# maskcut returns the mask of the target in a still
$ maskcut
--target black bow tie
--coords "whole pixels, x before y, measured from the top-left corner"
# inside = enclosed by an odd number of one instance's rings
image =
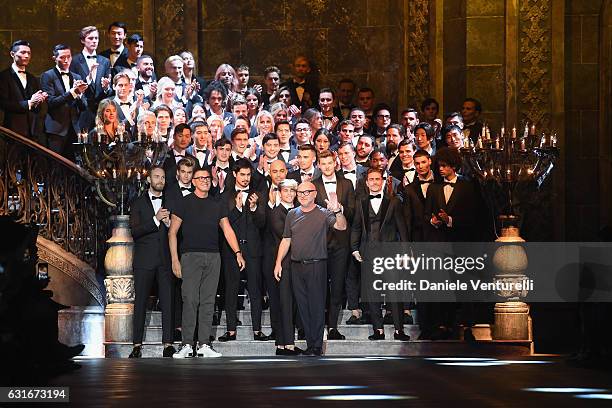
[[[151,200],[161,200],[163,199],[163,195],[159,195],[161,196],[151,196]]]
[[[406,174],[406,172],[411,172],[416,171],[415,168],[411,168],[407,169],[404,170]]]
[[[280,152],[283,153],[289,153],[292,151],[289,149],[280,149]]]
[[[196,153],[202,152],[203,153],[207,153],[207,150],[205,149],[196,149],[198,148],[195,149]]]
[[[192,191],[192,188],[190,187],[180,187],[180,190],[183,191]]]
[[[272,187],[272,191],[278,191],[278,187]]]
[[[126,106],[124,105],[131,106],[132,103],[130,102],[120,102],[120,106]]]
[[[300,88],[304,88],[304,83],[296,83],[295,87],[297,88],[295,89]]]
[[[185,155],[183,154],[179,154],[175,153],[174,156],[177,157],[183,157],[184,159]]]
[[[117,55],[122,54],[118,51],[111,51],[110,54],[113,54]]]
[[[343,174],[356,174],[356,170],[343,170]]]
[[[60,75],[63,76],[69,76],[69,73],[67,72],[60,72]]]
[[[324,184],[336,184],[336,181],[325,181]]]
[[[222,171],[226,172],[228,171],[227,168],[225,168],[217,167],[217,172]]]
[[[26,71],[24,70],[18,70],[17,73],[21,73],[25,74]]]
[[[419,179],[420,184],[429,184],[433,183],[433,180],[421,180]]]
[[[96,59],[97,56],[95,55],[89,55],[85,57],[88,59]]]
[[[239,193],[245,193],[249,194],[250,192],[250,190],[249,189],[246,189],[242,190],[235,190]]]
[[[301,176],[307,176],[312,177],[312,173],[301,172]]]
[[[369,195],[369,199],[375,199],[379,198],[378,199],[382,198],[382,194],[378,194],[374,195]]]
[[[444,181],[443,184],[445,186],[451,186],[449,187],[453,188],[455,187],[455,183],[447,181]]]

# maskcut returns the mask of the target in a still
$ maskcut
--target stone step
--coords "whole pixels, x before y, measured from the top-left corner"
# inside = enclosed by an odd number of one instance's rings
[[[441,356],[464,357],[507,357],[531,355],[532,341],[515,341],[487,340],[474,343],[467,343],[460,341],[416,341],[404,342],[389,340],[382,341],[356,340],[346,340],[342,341],[324,341],[324,352],[326,357],[367,356]],[[243,341],[233,341],[225,343],[214,342],[213,348],[227,357],[238,357],[255,356],[268,358],[275,356],[275,348],[273,342]],[[106,357],[115,358],[127,358],[132,349],[132,344],[128,343],[105,343]],[[158,358],[162,356],[163,347],[159,342],[152,343],[144,342],[143,357],[148,358]],[[304,341],[296,341],[296,347],[306,348]]]
[[[155,326],[159,326],[162,324],[161,311],[148,311],[145,320],[145,325]],[[239,310],[237,313],[238,318],[242,323],[244,325],[251,325],[252,322],[250,310]],[[342,310],[340,314],[339,324],[343,324],[351,317],[352,313],[350,310]],[[262,317],[261,321],[262,325],[270,325],[270,311],[265,309],[262,313]],[[220,325],[225,327],[226,323],[226,316],[225,312],[222,312],[220,321]],[[418,323],[416,311],[411,311],[414,323]]]
[[[339,325],[338,330],[345,336],[347,340],[367,340],[368,336],[374,333],[371,325]],[[144,342],[161,342],[162,338],[162,330],[161,326],[146,326]],[[237,340],[252,340],[252,326],[247,326],[241,326],[237,327]],[[420,333],[418,325],[404,325],[404,331],[413,339],[417,339]],[[217,338],[226,332],[226,326],[213,326],[213,335]],[[386,339],[393,339],[394,327],[389,325],[384,325]],[[270,334],[272,328],[268,325],[264,325],[261,330],[266,334]]]

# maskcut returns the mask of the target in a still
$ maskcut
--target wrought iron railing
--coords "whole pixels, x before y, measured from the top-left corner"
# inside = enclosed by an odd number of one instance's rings
[[[66,250],[97,269],[103,260],[105,239],[108,234],[107,226],[108,212],[107,208],[99,202],[96,192],[96,180],[72,162],[37,143],[6,128],[0,127],[0,215],[11,215],[22,223],[35,222],[39,227],[39,235],[56,243]]]

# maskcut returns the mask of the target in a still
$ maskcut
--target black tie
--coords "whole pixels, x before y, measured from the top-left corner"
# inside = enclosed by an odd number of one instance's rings
[[[307,176],[312,177],[312,173],[301,172],[301,176]]]
[[[96,59],[96,55],[90,55],[86,56],[86,58],[91,59]]]
[[[123,105],[131,106],[131,102],[120,102],[120,106],[125,106]]]
[[[446,181],[444,181],[443,184],[445,186],[451,186],[449,187],[453,188],[455,187],[454,183]]]
[[[300,84],[296,84],[296,89],[299,88],[304,88],[304,84],[302,83]]]
[[[248,189],[244,189],[246,190],[237,190],[238,193],[245,193],[249,194],[250,192],[250,190]]]
[[[406,168],[405,173],[410,172],[416,171],[415,170],[415,168],[409,168],[411,169],[407,169]]]
[[[419,180],[420,184],[430,184],[434,181],[432,180]]]
[[[343,174],[356,174],[356,171],[354,170],[349,171],[347,170],[343,170]]]
[[[192,191],[190,187],[180,187],[180,190],[183,191]]]
[[[196,153],[203,152],[201,153],[205,153],[208,151],[205,149],[197,149],[196,147],[195,151],[196,149]]]
[[[159,195],[161,196],[153,196],[152,195],[151,200],[161,200],[163,199],[163,195]]]
[[[289,149],[280,149],[280,152],[283,153],[289,153],[292,151]]]
[[[61,72],[60,74],[63,76],[69,76],[69,73],[67,72]]]
[[[375,195],[369,195],[369,199],[373,199],[380,198],[383,196],[381,194],[377,194]]]
[[[323,182],[326,184],[336,184],[336,181],[325,181],[327,182]]]
[[[120,55],[119,54],[121,53],[118,51],[111,51],[110,54]]]
[[[227,170],[228,169],[224,168],[217,167],[217,172],[222,171],[227,172]]]
[[[16,72],[25,74],[26,71],[24,70],[19,70]]]
[[[175,154],[175,157],[183,157],[184,159],[185,155],[183,154]]]

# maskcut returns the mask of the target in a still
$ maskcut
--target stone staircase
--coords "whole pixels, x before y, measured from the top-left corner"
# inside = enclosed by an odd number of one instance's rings
[[[420,332],[418,325],[404,325],[404,331],[412,338],[410,342],[393,341],[393,325],[384,325],[386,340],[380,341],[369,341],[368,336],[373,333],[372,325],[347,325],[343,323],[351,316],[350,310],[343,310],[338,330],[345,335],[346,340],[328,340],[324,337],[324,355],[329,356],[382,356],[386,355],[405,356],[445,355],[460,356],[511,356],[528,355],[532,353],[532,341],[511,341],[491,340],[489,325],[477,326],[473,331],[478,342],[472,344],[457,340],[437,341],[416,340]],[[238,318],[243,324],[237,328],[237,340],[223,343],[215,340],[212,347],[227,357],[250,356],[275,356],[275,341],[252,341],[251,315],[248,309],[238,311]],[[143,353],[143,357],[161,357],[163,347],[161,343],[162,332],[161,323],[161,312],[153,311],[147,313]],[[132,349],[132,343],[105,343],[106,357],[127,357]],[[225,313],[222,313],[219,326],[213,326],[213,333],[216,339],[226,332]],[[268,335],[271,331],[269,310],[264,310],[262,316],[262,331]],[[306,348],[305,341],[296,341],[296,347]]]

